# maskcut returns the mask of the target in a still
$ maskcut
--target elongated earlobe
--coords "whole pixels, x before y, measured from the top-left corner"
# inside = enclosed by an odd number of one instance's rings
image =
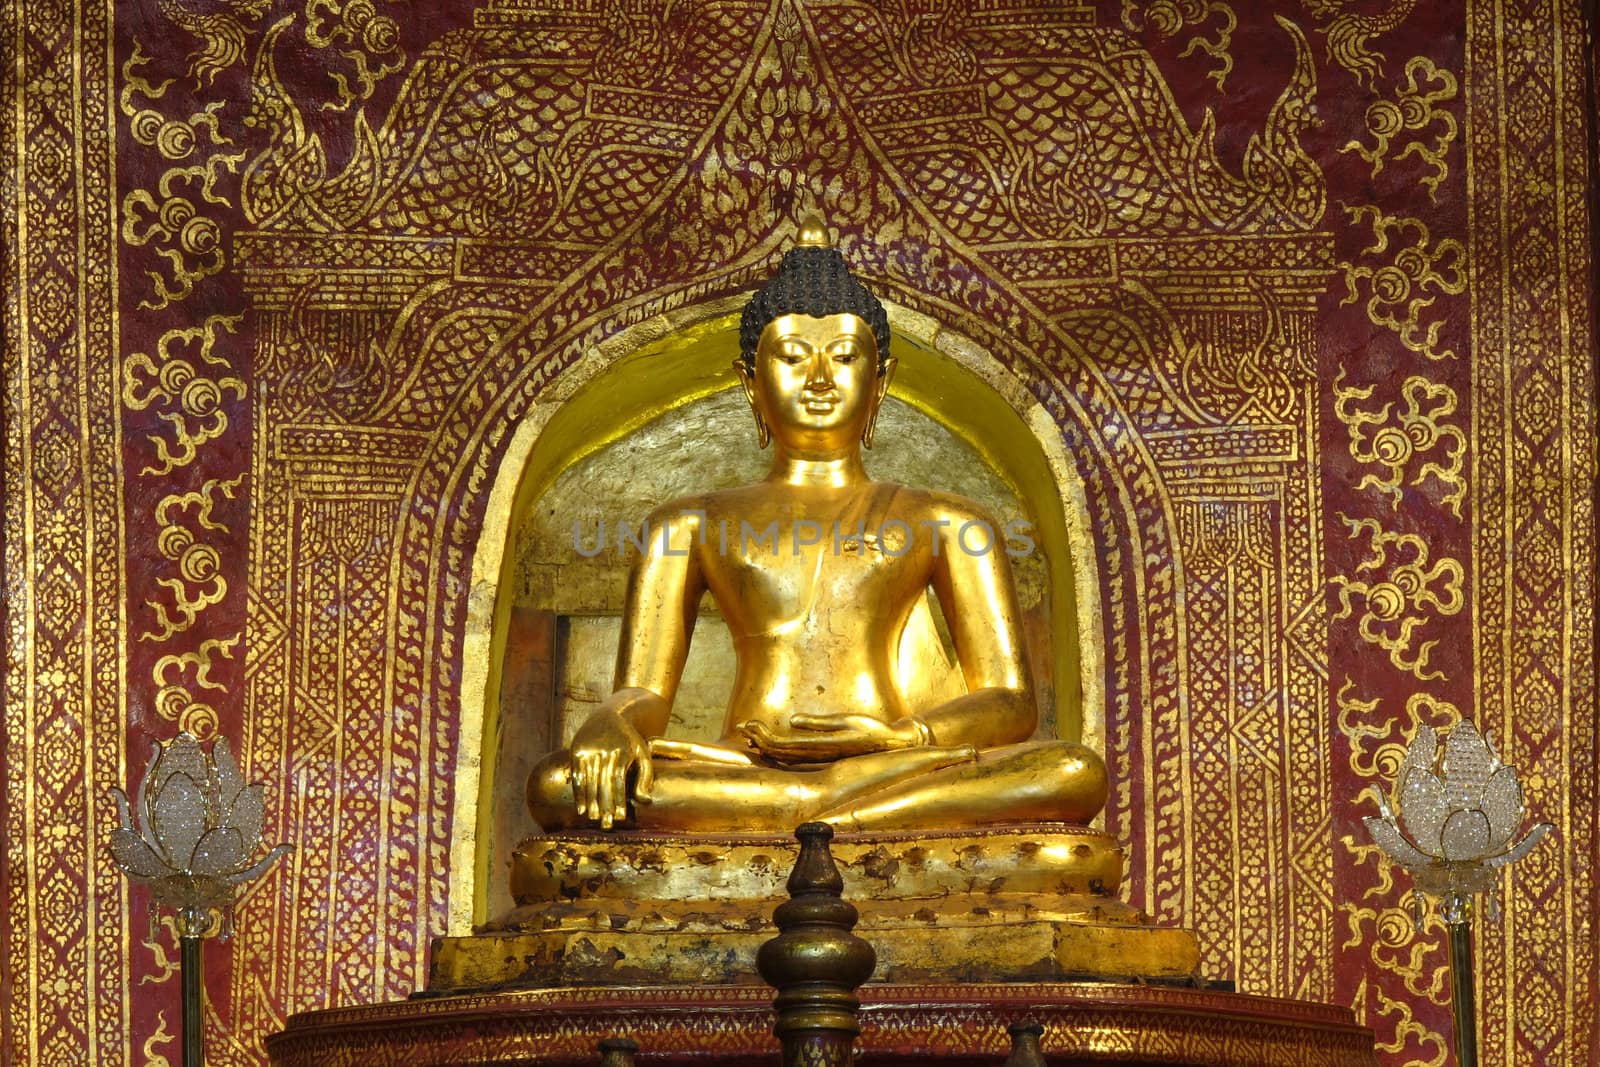
[[[742,358],[736,358],[733,362],[733,366],[739,378],[756,425],[758,447],[764,451],[771,443],[771,432],[761,414],[756,397],[753,379]]]
[[[862,447],[871,450],[875,432],[876,422],[898,362],[892,357],[885,360],[876,383],[874,399],[861,439]]]

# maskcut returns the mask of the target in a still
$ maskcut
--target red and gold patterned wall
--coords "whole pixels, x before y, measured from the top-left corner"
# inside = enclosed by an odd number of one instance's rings
[[[271,781],[272,835],[298,851],[240,903],[236,939],[208,949],[212,1062],[261,1063],[260,1039],[294,1010],[405,997],[422,983],[427,942],[448,920],[468,579],[496,468],[517,423],[576,360],[625,328],[744,291],[772,269],[803,206],[821,206],[856,266],[882,294],[983,344],[1053,414],[1087,487],[1102,587],[1110,825],[1133,844],[1132,891],[1145,908],[1200,931],[1207,973],[1244,989],[1353,1005],[1393,1066],[1448,1062],[1446,956],[1437,925],[1419,937],[1359,822],[1414,726],[1469,717],[1494,731],[1555,838],[1525,863],[1481,939],[1484,1060],[1526,1066],[1596,1060],[1595,402],[1588,31],[1577,0],[1111,0],[1031,6],[827,0],[579,0],[547,13],[522,0],[427,5],[376,0],[12,0],[5,12],[5,732],[0,990],[6,1063],[166,1065],[178,1056],[176,956],[109,863],[107,794],[178,728],[232,739],[249,776]]]

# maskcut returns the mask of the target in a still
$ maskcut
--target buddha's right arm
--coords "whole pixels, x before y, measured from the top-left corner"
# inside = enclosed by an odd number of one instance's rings
[[[664,733],[670,717],[670,703],[658,693],[644,688],[630,687],[617,690],[604,700],[594,714],[609,712],[617,714],[645,739],[657,737]]]
[[[628,772],[637,767],[634,799],[649,800],[653,780],[648,741],[665,733],[673,699],[687,654],[689,639],[703,586],[695,551],[698,534],[698,513],[680,503],[659,509],[647,522],[649,536],[643,552],[631,567],[614,692],[579,726],[570,748],[573,792],[578,815],[608,828],[626,817]]]
[[[658,509],[647,519],[648,543],[631,568],[625,604],[613,694],[606,702],[646,738],[662,736],[667,727],[671,705],[681,678],[704,584],[697,551],[702,513],[681,500]]]

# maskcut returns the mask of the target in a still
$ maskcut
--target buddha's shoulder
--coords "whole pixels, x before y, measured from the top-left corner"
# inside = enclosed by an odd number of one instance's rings
[[[904,521],[941,520],[958,523],[972,520],[993,521],[990,513],[976,501],[956,493],[879,480],[863,488],[875,499],[868,504],[871,511]],[[773,496],[772,487],[764,482],[700,492],[670,500],[655,508],[650,517],[652,524],[693,524],[760,515],[769,511]]]
[[[651,523],[695,524],[727,517],[768,496],[759,484],[699,492],[670,500],[656,507],[650,514]]]
[[[945,491],[893,483],[877,483],[881,491],[888,490],[891,494],[889,508],[890,518],[953,522],[980,521],[993,523],[993,519],[989,511],[976,501],[962,495]]]

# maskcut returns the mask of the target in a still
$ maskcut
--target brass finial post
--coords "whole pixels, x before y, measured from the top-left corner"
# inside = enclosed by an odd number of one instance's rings
[[[1475,990],[1474,986],[1475,970],[1472,939],[1471,906],[1470,900],[1463,905],[1463,914],[1459,921],[1448,922],[1451,972],[1452,1006],[1458,1065],[1462,1067],[1477,1067],[1478,1060]]]
[[[180,979],[182,1054],[182,1067],[204,1067],[204,1005],[202,953],[203,939],[214,923],[209,909],[198,907],[183,907],[178,910],[175,923],[180,945]]]
[[[640,1047],[637,1042],[626,1038],[607,1038],[600,1041],[598,1047],[600,1054],[600,1067],[634,1067],[634,1057]]]
[[[1003,1067],[1046,1067],[1046,1061],[1043,1055],[1041,1044],[1043,1028],[1038,1022],[1016,1022],[1008,1028],[1012,1043],[1010,1052]]]
[[[851,933],[858,919],[857,909],[842,898],[843,880],[827,846],[834,832],[826,823],[810,822],[795,831],[802,848],[787,885],[791,899],[777,907],[773,916],[781,934],[761,946],[756,962],[761,976],[776,989],[774,1032],[782,1044],[784,1067],[848,1067],[853,1061],[853,1041],[859,1032],[857,988],[871,975],[877,959],[871,944]]]

